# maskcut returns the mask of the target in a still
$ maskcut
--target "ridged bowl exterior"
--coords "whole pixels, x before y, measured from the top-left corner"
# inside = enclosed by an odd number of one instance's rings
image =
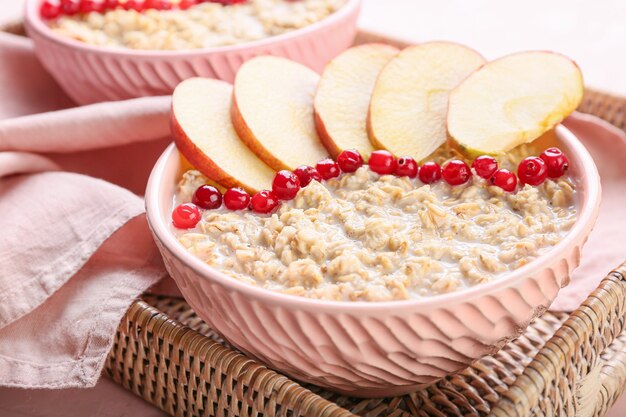
[[[43,65],[75,103],[83,105],[97,102],[121,100],[145,96],[169,95],[182,80],[196,76],[215,78],[232,82],[238,69],[246,60],[259,55],[273,55],[289,58],[320,72],[328,61],[352,45],[357,31],[356,26],[361,0],[349,0],[345,6],[322,21],[289,33],[239,45],[187,51],[139,51],[96,47],[71,39],[67,39],[52,32],[40,18],[38,12],[42,0],[27,0],[25,23],[29,37],[34,41],[36,54]]]
[[[301,310],[253,299],[242,293],[230,290],[216,282],[199,277],[197,271],[187,265],[159,244],[167,268],[192,308],[214,329],[224,336],[228,341],[259,361],[294,378],[353,396],[381,396],[402,395],[463,369],[477,359],[496,352],[508,341],[520,335],[532,319],[546,310],[578,263],[580,246],[576,245],[566,258],[559,259],[550,267],[540,271],[515,285],[474,299],[422,313],[408,309],[380,311],[370,314],[353,315],[348,312],[341,313]]]
[[[146,195],[148,220],[168,270],[195,311],[211,326],[237,347],[271,367],[298,379],[354,396],[386,396],[406,393],[462,369],[483,356],[494,353],[508,341],[520,335],[532,319],[547,309],[561,288],[567,284],[572,270],[579,264],[581,249],[597,217],[600,198],[599,176],[591,157],[581,143],[564,127],[558,126],[559,145],[569,156],[580,199],[578,220],[564,240],[544,255],[513,272],[492,282],[454,293],[421,300],[374,303],[321,301],[280,294],[245,284],[223,275],[189,253],[177,242],[170,225],[170,216],[177,178],[180,174],[180,156],[173,144],[167,149],[152,172]]]

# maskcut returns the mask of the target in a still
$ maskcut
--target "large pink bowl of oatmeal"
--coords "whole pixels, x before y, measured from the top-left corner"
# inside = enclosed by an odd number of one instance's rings
[[[308,66],[320,72],[325,64],[353,43],[357,30],[356,26],[361,4],[361,0],[253,0],[243,5],[223,6],[216,3],[202,3],[189,10],[156,11],[150,10],[140,13],[118,9],[104,14],[92,13],[61,18],[51,22],[42,20],[39,10],[43,0],[26,0],[25,25],[29,36],[34,42],[36,54],[44,66],[72,99],[81,105],[104,101],[114,101],[146,96],[169,95],[181,81],[196,76],[214,78],[232,82],[237,69],[247,60],[255,56],[270,55],[285,57]]]
[[[546,310],[578,264],[582,247],[595,222],[600,202],[600,184],[597,170],[587,150],[564,126],[557,126],[554,137],[544,139],[561,148],[569,157],[571,167],[567,179],[533,188],[526,186],[514,196],[495,193],[474,177],[473,185],[455,190],[424,186],[402,188],[402,180],[370,173],[363,168],[339,183],[315,184],[301,190],[299,196],[272,216],[248,220],[246,213],[232,219],[219,212],[204,215],[203,229],[181,234],[171,226],[171,211],[176,199],[185,199],[185,190],[178,185],[185,170],[175,145],[170,146],[158,161],[150,177],[146,195],[147,217],[166,265],[190,305],[213,328],[241,350],[272,367],[295,378],[354,396],[383,396],[403,394],[465,368],[470,363],[501,348],[508,341],[518,336],[532,319]],[[334,237],[336,220],[321,208],[341,205],[339,212],[350,213],[351,205],[363,203],[354,212],[365,212],[373,224],[360,225],[357,217],[350,217],[348,235],[360,240],[354,245],[338,236],[332,240],[344,249],[337,265],[324,264],[323,279],[336,278],[327,283],[306,282],[313,264],[303,267],[277,244],[300,232],[315,233],[297,213],[321,213],[316,221],[324,223],[319,232]],[[272,245],[287,268],[275,274],[287,280],[272,280],[272,271],[262,268],[275,262],[270,253],[250,260],[251,253],[234,246],[231,262],[204,257],[197,240],[211,237],[211,244],[220,244],[220,236],[225,235],[224,248],[238,244],[238,229],[261,230],[281,229]],[[385,283],[346,277],[384,267],[389,262],[404,262],[402,270],[415,279],[409,285],[401,279]],[[406,233],[407,225],[386,231],[377,226],[379,212],[386,212],[392,225],[405,219],[424,228],[417,240]],[[315,246],[320,237],[302,236],[291,248],[297,252],[299,241],[311,244],[301,250],[313,262],[320,251],[334,249]],[[390,208],[375,193],[409,193],[413,202],[418,200],[425,210],[413,210],[402,194]],[[402,254],[404,238],[413,256],[410,261],[378,258],[368,264],[368,253],[376,256],[391,251]],[[517,223],[508,232],[497,226],[514,224],[516,211],[529,222],[525,227]],[[439,238],[452,243],[452,249],[441,243],[437,248],[431,230],[441,230]],[[507,208],[501,218],[485,216],[480,210],[496,214],[499,207]],[[377,247],[382,234],[388,234],[384,251]],[[448,265],[436,265],[447,256],[458,261]],[[261,272],[259,276],[245,265],[255,262]],[[455,219],[474,219],[469,226]],[[401,217],[394,210],[399,207],[408,215]],[[543,244],[546,250],[533,251]],[[320,208],[297,206],[314,204]],[[294,263],[297,271],[287,270]],[[423,268],[429,272],[413,274]]]

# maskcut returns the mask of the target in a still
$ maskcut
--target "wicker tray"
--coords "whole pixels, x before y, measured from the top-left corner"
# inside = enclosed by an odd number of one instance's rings
[[[624,319],[626,312],[626,263],[607,276],[579,309],[572,314],[548,313],[535,321],[523,336],[508,345],[495,356],[484,358],[457,375],[451,376],[428,388],[402,397],[379,399],[360,399],[344,397],[309,385],[302,385],[257,363],[238,352],[214,334],[182,299],[147,296],[133,305],[121,323],[106,365],[106,374],[116,382],[173,416],[366,416],[370,417],[385,416],[499,416],[572,416],[587,417],[604,415],[626,388],[626,336]],[[623,129],[626,125],[626,99],[588,90],[580,111],[596,115]],[[368,33],[360,33],[357,42],[382,41],[403,47],[403,43]]]
[[[311,416],[344,417],[357,415],[370,417],[387,416],[399,417],[494,416],[502,417],[559,416],[603,416],[626,388],[626,262],[607,276],[575,313],[547,313],[533,323],[523,335],[492,357],[486,357],[460,373],[449,377],[426,389],[401,397],[378,399],[360,399],[344,397],[309,385],[302,385],[249,359],[219,338],[182,299],[147,296],[133,304],[118,327],[113,347],[107,359],[105,373],[116,382],[172,416]],[[626,99],[588,90],[579,110],[602,118],[622,129],[626,129]],[[402,42],[362,32],[355,43],[378,41],[404,46]],[[23,28],[18,23],[1,29],[23,35]]]

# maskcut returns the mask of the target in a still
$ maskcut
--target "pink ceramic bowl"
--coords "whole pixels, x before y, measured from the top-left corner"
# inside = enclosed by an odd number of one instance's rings
[[[598,173],[590,154],[575,136],[562,125],[556,128],[557,144],[569,155],[572,175],[578,190],[579,217],[569,234],[555,247],[539,258],[501,278],[466,290],[419,300],[371,303],[323,301],[282,294],[249,285],[225,276],[188,252],[174,237],[170,217],[176,185],[182,170],[179,153],[173,143],[162,155],[151,174],[146,193],[147,217],[168,270],[189,303],[204,320],[234,345],[272,368],[298,379],[354,396],[383,396],[404,394],[464,368],[481,357],[494,353],[524,330],[532,319],[546,310],[562,287],[568,283],[571,272],[579,264],[581,249],[595,222],[600,202],[600,183]]]
[[[285,57],[301,63],[319,72],[327,62],[351,45],[356,35],[356,24],[360,9],[361,0],[349,0],[345,6],[324,20],[298,30],[257,41],[230,46],[181,51],[145,51],[96,47],[55,34],[39,16],[39,7],[43,0],[26,0],[25,23],[28,34],[33,40],[37,57],[70,97],[79,104],[88,104],[96,102],[120,100],[144,96],[169,95],[182,80],[196,76],[216,78],[232,82],[237,70],[246,60],[259,55],[273,55]]]

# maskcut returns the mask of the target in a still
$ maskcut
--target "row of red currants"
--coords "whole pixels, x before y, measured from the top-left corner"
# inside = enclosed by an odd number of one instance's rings
[[[140,12],[148,9],[165,10],[178,9],[185,10],[197,4],[209,2],[216,2],[225,5],[231,5],[245,2],[247,0],[181,0],[176,2],[169,0],[128,0],[124,1],[116,0],[47,0],[42,3],[40,10],[41,16],[45,19],[54,19],[63,15],[72,16],[77,14],[94,12],[98,13],[102,13],[119,8],[126,10],[132,10]]]
[[[218,189],[210,185],[202,185],[195,191],[191,203],[182,204],[176,207],[172,214],[173,223],[177,228],[186,229],[195,227],[201,217],[199,209],[216,209],[224,205],[231,210],[242,210],[248,208],[257,213],[265,214],[273,211],[278,205],[280,200],[292,200],[302,187],[306,187],[312,180],[321,181],[337,177],[342,173],[353,173],[365,163],[362,157],[356,150],[343,150],[335,161],[329,158],[319,161],[315,167],[307,166],[300,166],[292,172],[287,170],[279,171],[274,178],[271,190],[261,190],[251,197],[246,191],[240,188],[231,188],[222,195]],[[508,192],[513,192],[516,188],[519,180],[522,184],[539,185],[549,178],[557,178],[563,175],[568,167],[568,160],[559,148],[549,148],[538,157],[527,157],[520,162],[517,175],[505,169],[498,169],[498,163],[495,158],[485,155],[476,158],[471,165],[477,175]],[[395,158],[389,151],[378,150],[371,153],[368,163],[370,169],[380,175],[393,175],[419,179],[426,184],[434,183],[442,178],[450,185],[460,185],[468,182],[472,175],[470,167],[463,161],[455,159],[448,162],[442,167],[434,162],[426,162],[420,167],[412,157]]]
[[[472,165],[477,175],[491,182],[491,184],[499,187],[508,192],[512,192],[516,190],[518,182],[522,185],[527,184],[535,186],[542,184],[548,178],[558,178],[565,174],[569,167],[569,162],[567,158],[559,148],[553,147],[547,149],[538,156],[530,156],[525,158],[519,163],[517,171],[517,176],[512,172],[506,169],[498,169],[497,161],[492,157],[484,155],[475,159]]]

